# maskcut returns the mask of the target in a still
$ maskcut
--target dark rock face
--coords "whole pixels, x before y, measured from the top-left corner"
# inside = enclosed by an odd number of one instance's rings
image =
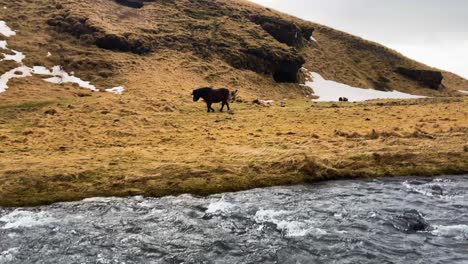
[[[136,8],[143,8],[146,1],[147,2],[154,2],[159,0],[114,0],[114,2],[127,7]],[[167,2],[172,2],[175,0],[164,0]]]
[[[128,7],[135,8],[141,8],[145,5],[144,4],[142,0],[113,0],[117,3]]]
[[[314,30],[312,27],[304,26],[300,27],[293,23],[281,19],[276,17],[258,16],[251,17],[251,21],[259,25],[279,42],[286,44],[290,46],[300,46],[304,44],[306,40],[309,40]]]
[[[150,43],[147,43],[136,37],[130,34],[123,36],[112,34],[107,34],[101,29],[91,24],[87,18],[58,15],[48,20],[48,25],[55,27],[56,31],[65,32],[74,36],[87,43],[94,44],[101,48],[110,50],[126,52],[132,52],[138,54],[142,54],[149,53],[151,50]]]
[[[438,89],[442,86],[443,76],[441,72],[437,71],[423,70],[412,69],[401,67],[396,68],[396,72],[410,79],[417,81],[425,86],[427,86],[432,89]]]
[[[145,54],[151,52],[151,48],[149,44],[142,41],[138,39],[132,39],[132,36],[130,35],[126,37],[125,36],[121,36],[110,34],[105,35],[98,35],[96,38],[95,43],[98,47],[111,50],[127,52],[132,52],[138,54]]]
[[[305,61],[300,55],[292,53],[288,53],[276,50],[246,48],[241,50],[239,61],[233,63],[234,67],[241,68],[250,69],[260,73],[272,74],[276,82],[297,83],[299,78],[299,71]]]

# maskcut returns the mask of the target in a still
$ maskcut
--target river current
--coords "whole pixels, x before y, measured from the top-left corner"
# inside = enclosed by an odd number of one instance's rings
[[[59,203],[48,206],[29,208],[0,208],[0,263],[468,263],[468,176],[429,178],[394,178],[388,179],[336,181],[307,185],[269,188],[201,197],[186,195],[157,198],[134,197],[126,198],[94,198],[72,203]]]

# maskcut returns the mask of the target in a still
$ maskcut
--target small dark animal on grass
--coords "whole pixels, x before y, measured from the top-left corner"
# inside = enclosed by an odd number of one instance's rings
[[[214,103],[222,103],[222,108],[221,106],[220,112],[222,112],[224,108],[226,105],[229,112],[230,108],[229,103],[228,101],[230,96],[230,92],[229,90],[225,88],[215,89],[208,87],[202,87],[204,88],[194,89],[192,93],[193,97],[193,101],[196,102],[201,98],[206,102],[208,112],[215,112],[215,110],[210,106]]]
[[[340,97],[339,100],[341,102],[347,102],[350,100],[348,98],[344,97]]]

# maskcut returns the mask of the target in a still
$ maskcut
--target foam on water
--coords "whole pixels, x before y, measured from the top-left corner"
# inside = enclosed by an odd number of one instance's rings
[[[308,81],[305,85],[313,89],[315,95],[320,97],[314,101],[339,101],[339,97],[347,97],[350,101],[354,102],[370,100],[375,99],[410,99],[427,98],[424,96],[413,95],[396,91],[387,92],[370,89],[358,88],[354,87],[344,84],[329,80],[325,80],[319,73],[311,72],[312,81]]]
[[[92,198],[87,198],[82,200],[82,202],[87,203],[107,203],[115,201],[120,201],[124,200],[124,198],[112,197],[94,197]]]
[[[418,186],[410,184],[410,182],[408,181],[404,181],[403,184],[403,186],[409,190],[416,192],[423,195],[431,197],[435,195],[429,190],[429,188],[423,186],[425,185]]]
[[[0,218],[0,223],[4,222],[5,223],[2,229],[6,229],[23,228],[32,227],[42,225],[47,225],[54,222],[59,221],[51,216],[45,212],[39,212],[23,211],[18,209]]]
[[[230,211],[231,209],[235,207],[233,204],[221,200],[221,201],[214,202],[209,204],[207,209],[206,212],[206,213],[211,214],[219,213],[220,212],[222,213],[226,213]]]
[[[434,225],[431,234],[436,235],[434,236],[452,237],[456,239],[463,240],[468,240],[468,225],[461,224],[459,225],[450,225],[446,226],[442,225]]]
[[[451,193],[446,193],[444,190],[444,185],[452,183],[449,181],[451,180],[435,179],[431,182],[420,184],[413,184],[409,181],[404,181],[402,184],[405,188],[409,190],[420,194],[425,196],[432,197],[445,200],[459,199],[463,199],[463,197],[465,196]]]
[[[18,253],[19,252],[19,248],[15,247],[2,252],[0,252],[0,263],[8,263],[14,260],[14,255]]]
[[[259,228],[260,230],[264,228],[264,224],[268,223],[272,223],[288,237],[302,237],[312,233],[316,235],[324,235],[328,233],[324,230],[313,226],[312,227],[313,223],[291,220],[289,220],[287,216],[294,215],[294,212],[283,211],[267,210],[260,210],[256,212],[254,219],[258,224],[262,224]]]

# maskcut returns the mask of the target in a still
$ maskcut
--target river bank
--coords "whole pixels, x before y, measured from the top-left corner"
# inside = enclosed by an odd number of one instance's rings
[[[468,99],[459,98],[442,98],[396,101],[391,100],[356,103],[316,103],[299,99],[278,101],[267,107],[248,103],[234,103],[232,113],[205,114],[203,104],[187,104],[155,112],[151,104],[143,105],[139,102],[105,95],[95,97],[5,104],[0,107],[0,141],[2,145],[0,164],[0,206],[24,206],[48,204],[61,201],[69,201],[98,196],[129,196],[133,195],[160,196],[188,193],[201,195],[279,185],[297,184],[331,179],[372,178],[388,176],[418,175],[425,176],[468,173]]]

